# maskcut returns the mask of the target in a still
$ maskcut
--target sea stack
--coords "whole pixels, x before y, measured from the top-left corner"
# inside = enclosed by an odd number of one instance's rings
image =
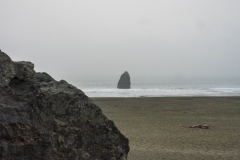
[[[130,76],[128,72],[126,70],[121,76],[118,82],[117,88],[122,89],[130,89],[131,87],[130,88],[131,83],[130,80]]]
[[[0,51],[0,159],[8,159],[55,160],[59,159],[64,160],[126,160],[129,149],[128,139],[117,129],[113,121],[109,120],[102,112],[100,108],[96,105],[79,89],[63,80],[58,81],[54,80],[51,76],[46,73],[37,73],[34,69],[34,64],[26,61],[16,62],[12,61],[8,55]]]

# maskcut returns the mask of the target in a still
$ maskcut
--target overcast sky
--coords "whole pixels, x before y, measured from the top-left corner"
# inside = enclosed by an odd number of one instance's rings
[[[240,0],[100,0],[43,0],[0,0],[0,49],[6,53],[15,61],[25,60],[35,63],[35,70],[39,72],[46,72],[53,76],[57,80],[63,79],[70,80],[74,79],[79,80],[91,78],[96,79],[118,79],[124,71],[128,71],[132,79],[139,79],[148,77],[149,79],[176,78],[240,78]]]

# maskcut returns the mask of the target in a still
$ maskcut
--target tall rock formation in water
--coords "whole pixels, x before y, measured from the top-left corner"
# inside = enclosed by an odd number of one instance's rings
[[[30,62],[13,62],[8,55],[0,51],[0,159],[48,160],[109,160],[125,160],[129,151],[128,139],[121,134],[112,121],[103,115],[101,109],[97,106],[80,90],[63,80],[57,81],[46,73],[38,73],[34,71],[34,64]]]
[[[117,88],[122,89],[130,89],[131,87],[130,88],[131,83],[130,80],[130,76],[128,72],[126,70],[121,76],[118,82]]]

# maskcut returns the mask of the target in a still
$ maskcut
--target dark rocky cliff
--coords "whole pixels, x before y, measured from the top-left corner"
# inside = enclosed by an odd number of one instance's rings
[[[130,89],[131,87],[130,88],[131,83],[130,80],[130,76],[128,72],[126,70],[121,76],[118,82],[117,88],[122,89]]]
[[[100,108],[90,101],[88,97],[80,90],[63,80],[57,81],[46,73],[35,73],[34,66],[31,62],[13,62],[8,55],[0,51],[0,159],[23,160],[55,160],[59,159],[76,160],[125,160],[129,151],[128,139],[121,134],[112,121],[111,121],[104,116]]]

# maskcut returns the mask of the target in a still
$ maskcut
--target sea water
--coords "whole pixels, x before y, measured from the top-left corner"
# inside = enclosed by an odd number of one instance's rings
[[[83,91],[87,96],[92,97],[164,97],[199,96],[240,96],[240,79],[228,79],[220,80],[198,79],[189,79],[187,80],[131,80],[131,89],[118,89],[117,84],[118,80],[112,81],[108,80],[96,81],[89,80],[89,81],[83,80],[85,81],[76,81],[72,83]]]

